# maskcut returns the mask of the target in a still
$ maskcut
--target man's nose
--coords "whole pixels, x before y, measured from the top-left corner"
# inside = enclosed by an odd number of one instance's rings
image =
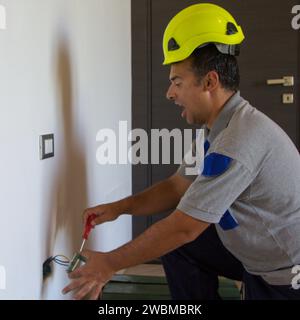
[[[172,89],[172,85],[170,85],[166,93],[166,98],[169,100],[174,101],[175,99],[175,95],[173,90]]]

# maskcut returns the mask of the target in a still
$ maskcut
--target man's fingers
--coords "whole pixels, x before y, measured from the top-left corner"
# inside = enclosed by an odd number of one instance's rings
[[[83,267],[80,267],[69,273],[68,276],[70,279],[74,279],[79,278],[83,276],[83,270],[85,267],[86,266],[81,266]]]
[[[75,279],[77,280],[73,280],[69,285],[65,287],[62,291],[63,294],[67,294],[67,293],[80,287],[84,284],[85,280],[79,279]]]
[[[101,285],[97,285],[94,289],[93,292],[90,297],[91,300],[98,300],[102,290],[103,286],[102,283]]]
[[[86,223],[88,218],[92,215],[100,216],[99,215],[96,211],[97,210],[91,209],[86,209],[83,213],[82,218],[83,216],[83,222],[85,226]],[[95,220],[94,218],[91,222],[92,225],[95,225]]]
[[[94,281],[90,281],[92,282],[88,282],[79,289],[74,296],[75,301],[76,300],[80,300],[84,298],[87,294],[91,292],[96,285],[96,282]]]
[[[89,209],[88,209],[84,210],[84,211],[82,215],[83,223],[85,224],[89,214],[87,213],[89,213]]]
[[[100,213],[92,212],[93,213],[89,214],[90,221],[90,225],[94,228],[98,223],[97,224],[97,219],[100,215]],[[90,218],[91,216],[94,215],[94,217],[92,218]]]
[[[97,218],[96,218],[92,221],[92,225],[95,226],[99,224],[103,223],[103,213],[99,214],[97,214]]]

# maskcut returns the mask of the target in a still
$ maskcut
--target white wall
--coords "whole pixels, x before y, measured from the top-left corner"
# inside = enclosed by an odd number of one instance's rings
[[[131,128],[131,59],[130,0],[0,0],[7,10],[7,30],[0,30],[0,149],[0,265],[6,270],[6,290],[0,290],[0,299],[66,299],[59,293],[68,281],[64,269],[57,266],[48,281],[42,282],[42,263],[49,255],[62,254],[70,256],[78,249],[81,241],[81,215],[84,208],[131,194],[131,169],[129,165],[111,166],[100,166],[96,161],[96,133],[103,128],[117,128],[119,120],[128,120]],[[125,215],[115,222],[102,225],[94,230],[90,244],[91,248],[106,251],[114,248],[131,239],[131,218]],[[39,161],[39,134],[55,133],[55,158]]]

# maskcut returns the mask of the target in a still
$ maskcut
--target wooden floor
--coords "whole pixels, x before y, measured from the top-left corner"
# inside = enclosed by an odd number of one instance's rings
[[[105,287],[104,289],[102,298],[106,300],[167,300],[171,299],[163,267],[159,264],[142,264],[137,266],[129,268],[119,271]],[[219,280],[219,293],[223,300],[240,300],[240,283],[238,283],[226,278],[220,277]]]
[[[165,277],[165,273],[162,265],[158,264],[142,264],[134,267],[132,267],[119,271],[117,274],[131,275],[144,276]],[[240,289],[241,291],[241,282],[235,280],[235,284],[239,291]]]
[[[132,267],[119,271],[118,274],[131,275],[148,276],[161,277],[165,277],[165,273],[162,265],[158,264],[142,264],[134,267]]]

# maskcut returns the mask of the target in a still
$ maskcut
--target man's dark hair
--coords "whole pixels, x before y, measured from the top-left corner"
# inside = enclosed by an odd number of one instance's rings
[[[214,44],[210,44],[204,47],[198,48],[192,53],[191,57],[193,58],[192,65],[193,70],[196,76],[200,82],[207,73],[211,71],[215,71],[218,73],[221,85],[225,90],[235,91],[239,90],[240,77],[238,63],[236,57],[232,55],[224,54],[218,51],[218,50]]]

